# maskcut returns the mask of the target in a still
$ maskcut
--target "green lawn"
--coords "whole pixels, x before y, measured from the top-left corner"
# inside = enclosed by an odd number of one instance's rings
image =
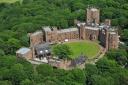
[[[21,0],[0,0],[0,3],[13,3],[17,1],[23,1]]]
[[[81,53],[85,55],[90,59],[95,57],[99,51],[100,49],[100,45],[99,47],[98,43],[96,43],[88,41],[81,41],[77,42],[72,42],[64,43],[70,47],[73,53],[71,56],[72,60],[73,59],[79,56],[80,54],[81,56]]]

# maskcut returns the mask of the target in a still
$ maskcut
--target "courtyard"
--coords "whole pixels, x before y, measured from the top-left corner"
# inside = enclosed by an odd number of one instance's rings
[[[94,42],[85,40],[79,40],[81,41],[76,41],[66,42],[62,43],[65,44],[70,47],[70,48],[72,52],[72,54],[70,56],[71,59],[74,59],[79,57],[80,55],[85,56],[89,59],[93,59],[94,58],[99,54],[101,46],[100,48],[100,46],[98,42]]]
[[[72,52],[72,55],[70,56],[72,60],[73,59],[79,57],[81,55],[85,55],[85,56],[89,58],[87,59],[91,59],[96,57],[100,51],[100,46],[97,42],[87,41],[83,40],[85,41],[68,42],[64,43],[65,44],[69,46]]]

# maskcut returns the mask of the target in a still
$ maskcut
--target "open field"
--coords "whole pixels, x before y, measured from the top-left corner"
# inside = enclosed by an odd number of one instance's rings
[[[0,0],[0,3],[13,3],[17,1],[22,1],[20,0]]]
[[[89,59],[93,58],[98,54],[100,50],[100,45],[99,47],[98,43],[96,43],[88,41],[80,41],[76,42],[72,42],[64,43],[70,47],[73,53],[71,56],[72,60],[73,59],[77,57],[82,54],[86,55]]]

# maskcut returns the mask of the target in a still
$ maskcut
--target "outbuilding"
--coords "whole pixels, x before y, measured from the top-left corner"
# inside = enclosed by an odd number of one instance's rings
[[[16,56],[19,57],[23,58],[29,60],[27,59],[32,59],[32,52],[30,48],[23,47],[21,48],[20,49],[16,51]]]

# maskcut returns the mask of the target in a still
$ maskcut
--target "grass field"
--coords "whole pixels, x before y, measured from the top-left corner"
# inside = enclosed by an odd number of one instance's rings
[[[22,1],[20,0],[0,0],[0,3],[13,3],[17,1]]]
[[[99,47],[98,43],[96,43],[88,41],[81,41],[77,42],[74,42],[64,43],[70,47],[73,53],[71,56],[72,60],[73,59],[77,57],[82,54],[86,55],[89,59],[94,58],[98,53],[100,49],[100,45]]]

